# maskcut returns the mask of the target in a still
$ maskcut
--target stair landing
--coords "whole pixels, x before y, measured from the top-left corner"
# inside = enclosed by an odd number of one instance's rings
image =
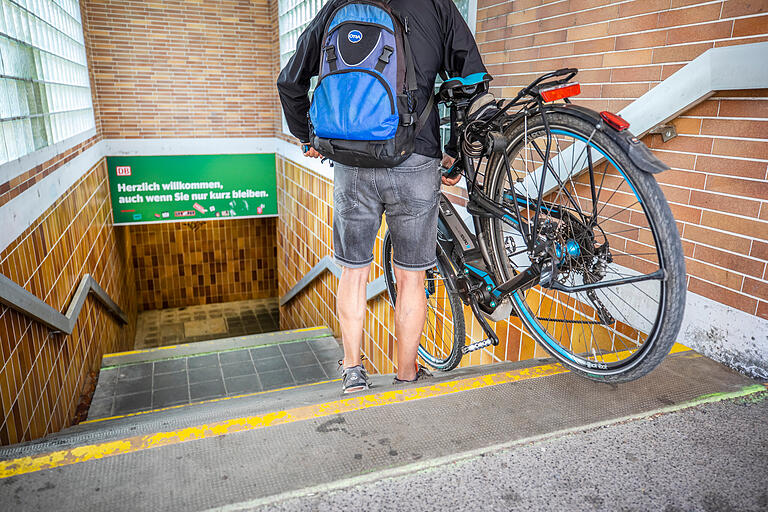
[[[337,361],[342,357],[342,350],[329,328],[319,327],[217,340],[115,354],[105,356],[86,422],[135,414],[164,408],[185,406],[194,403],[339,379]]]

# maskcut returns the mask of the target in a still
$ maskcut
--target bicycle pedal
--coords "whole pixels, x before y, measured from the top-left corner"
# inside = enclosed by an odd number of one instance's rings
[[[462,349],[462,354],[466,354],[486,347],[492,345],[492,340],[487,338],[482,340],[463,346]]]

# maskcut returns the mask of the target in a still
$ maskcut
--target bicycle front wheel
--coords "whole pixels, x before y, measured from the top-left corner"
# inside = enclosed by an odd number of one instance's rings
[[[438,244],[437,247],[437,265],[426,271],[424,288],[427,300],[427,316],[417,353],[427,365],[438,370],[449,371],[459,365],[463,354],[462,349],[465,344],[465,327],[462,302],[452,283],[444,277],[450,274],[451,263]],[[393,309],[397,299],[397,286],[392,257],[392,245],[389,231],[387,231],[383,241],[382,262],[387,288]]]
[[[546,115],[551,135],[548,164],[544,166],[548,133],[540,114],[506,131],[509,174],[503,156],[490,161],[484,189],[493,200],[509,208],[519,207],[519,218],[533,225],[535,217],[540,218],[534,240],[549,246],[549,255],[543,258],[530,252],[519,222],[512,217],[485,220],[493,250],[497,273],[507,280],[536,260],[549,266],[549,276],[530,289],[515,292],[511,297],[521,320],[532,337],[563,364],[595,380],[622,382],[635,379],[654,369],[669,352],[678,333],[684,310],[686,288],[684,260],[677,228],[667,202],[653,176],[640,170],[610,137],[582,119],[554,109]]]

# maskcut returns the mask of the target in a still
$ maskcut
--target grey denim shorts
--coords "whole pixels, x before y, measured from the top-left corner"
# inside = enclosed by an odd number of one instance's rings
[[[351,268],[365,267],[373,261],[373,248],[380,225],[382,213],[386,212],[386,218],[393,246],[393,262],[395,266],[408,270],[425,270],[435,265],[438,210],[441,177],[438,167],[440,159],[414,154],[395,168],[374,168],[354,167],[334,163],[333,251],[335,260],[339,265]]]

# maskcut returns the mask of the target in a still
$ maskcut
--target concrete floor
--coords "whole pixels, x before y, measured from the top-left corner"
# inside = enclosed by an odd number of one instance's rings
[[[398,477],[381,479],[381,475],[367,475],[345,488],[331,490],[320,487],[302,491],[299,497],[257,505],[244,504],[229,510],[336,511],[347,510],[393,511],[410,510],[473,511],[553,510],[560,511],[611,510],[616,511],[662,510],[666,512],[689,511],[768,511],[768,391],[759,395],[702,405],[689,409],[584,431],[579,431],[494,451],[412,472]]]
[[[141,349],[230,337],[264,333],[280,330],[278,298],[269,298],[223,303],[192,306],[140,312],[138,316],[134,348]]]

